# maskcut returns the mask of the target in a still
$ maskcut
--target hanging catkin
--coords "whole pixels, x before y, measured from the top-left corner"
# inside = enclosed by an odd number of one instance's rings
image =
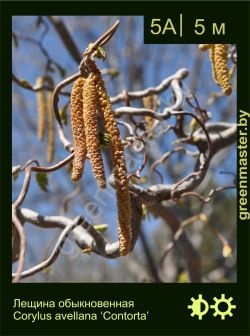
[[[79,180],[82,176],[87,152],[86,146],[84,125],[83,112],[83,90],[85,79],[81,77],[75,81],[72,89],[71,96],[71,122],[72,132],[74,147],[74,156],[72,173],[71,178],[75,182]]]
[[[229,96],[232,92],[232,87],[230,81],[230,72],[228,68],[227,61],[228,44],[200,44],[198,49],[203,51],[209,49],[210,55],[210,60],[212,68],[212,75],[214,80],[216,84],[222,88],[224,94]]]
[[[159,106],[159,101],[156,95],[148,95],[150,96],[143,97],[143,106],[147,109],[151,110],[156,111]],[[153,117],[149,116],[145,116],[145,121],[147,122],[147,126],[148,132],[153,127],[155,123],[155,119]],[[150,136],[152,136],[152,132],[149,132],[149,137]]]
[[[54,131],[54,116],[52,104],[52,93],[50,90],[47,94],[47,122],[48,130],[47,149],[47,160],[48,162],[52,162],[54,157],[54,136],[55,138]],[[54,83],[52,78],[48,76],[47,76],[45,77],[44,78],[44,83],[47,82],[50,87],[54,87]]]
[[[214,70],[218,84],[222,89],[225,95],[230,95],[232,91],[232,88],[230,82],[230,77],[229,70],[227,64],[227,57],[228,45],[226,44],[215,44],[214,47],[214,62],[213,64]]]
[[[101,151],[101,146],[99,136],[97,117],[98,96],[94,80],[94,74],[91,72],[86,80],[85,84],[83,88],[83,117],[84,121],[87,151],[88,152],[93,173],[99,185],[102,189],[106,188],[106,182],[104,168]]]
[[[54,135],[54,115],[52,105],[52,92],[49,92],[47,98],[47,102],[48,120],[48,136],[47,155],[47,160],[48,162],[52,162],[54,157],[54,140],[55,142]]]
[[[44,90],[39,90],[36,95],[37,99],[37,108],[38,112],[37,125],[37,136],[39,140],[42,140],[44,136],[45,130],[45,122],[47,107],[46,94]],[[36,86],[42,86],[44,83],[44,78],[42,77],[38,77],[36,81]]]
[[[105,87],[104,81],[103,81],[99,70],[93,61],[91,65],[91,70],[94,75],[94,79],[99,98],[100,110],[103,118],[104,126],[107,132],[112,138],[110,145],[114,170],[115,183],[117,199],[118,217],[118,229],[120,252],[122,256],[126,255],[130,251],[131,241],[131,226],[130,228],[131,215],[130,198],[128,186],[127,172],[124,155],[124,150],[119,131],[116,122],[114,114],[112,110],[110,100]]]
[[[218,82],[215,69],[215,46],[214,44],[212,45],[211,46],[209,50],[209,54],[212,70],[212,76],[216,84],[219,85]]]

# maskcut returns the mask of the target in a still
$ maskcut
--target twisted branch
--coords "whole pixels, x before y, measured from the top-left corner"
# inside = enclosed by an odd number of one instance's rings
[[[117,258],[120,256],[119,245],[119,241],[114,242],[110,243],[104,235],[100,232],[96,230],[94,226],[89,223],[81,216],[83,223],[81,226],[72,228],[72,235],[80,249],[90,248],[92,252],[106,258]],[[18,215],[20,219],[23,223],[28,222],[42,228],[58,228],[63,229],[67,228],[71,225],[72,221],[66,217],[60,216],[43,216],[29,209],[19,208],[18,211]],[[131,195],[131,226],[132,232],[131,251],[132,251],[138,238],[142,217],[142,210],[141,203],[139,199],[133,195]],[[58,241],[56,245],[58,247]]]
[[[55,246],[49,258],[44,261],[41,263],[25,271],[17,273],[13,273],[12,276],[16,280],[18,275],[18,279],[22,279],[35,274],[43,270],[52,264],[56,260],[60,253],[61,249],[63,246],[68,236],[73,229],[81,224],[84,225],[84,224],[83,220],[81,216],[77,216],[75,220],[71,221],[73,222],[65,228],[59,237]]]

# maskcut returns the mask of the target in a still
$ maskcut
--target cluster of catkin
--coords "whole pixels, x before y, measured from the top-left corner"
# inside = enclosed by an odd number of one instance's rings
[[[106,183],[103,162],[102,158],[98,124],[101,122],[110,139],[109,147],[111,151],[112,161],[114,169],[118,214],[118,229],[120,252],[121,255],[125,255],[129,252],[131,244],[131,229],[130,225],[131,217],[130,198],[128,186],[127,172],[124,154],[124,149],[109,98],[101,74],[94,61],[90,60],[88,65],[89,69],[89,75],[85,78],[79,77],[76,81],[73,87],[71,97],[71,120],[75,154],[73,162],[72,180],[76,181],[80,179],[83,172],[86,155],[88,154],[94,175],[100,187],[105,189]]]
[[[210,53],[210,59],[212,67],[212,73],[215,83],[221,87],[225,95],[230,95],[232,92],[232,87],[230,81],[230,73],[227,65],[227,61],[228,45],[226,44],[199,44],[199,49],[203,51],[209,49]]]
[[[98,99],[95,84],[93,80],[93,75],[91,72],[87,78],[78,78],[74,84],[71,95],[71,118],[72,132],[74,144],[74,153],[75,153],[73,162],[72,179],[74,181],[78,181],[81,177],[83,173],[84,165],[87,153],[88,153],[93,173],[100,188],[104,189],[106,186],[104,167],[101,152],[101,146],[99,136],[97,114]]]
[[[37,126],[37,136],[39,140],[43,140],[45,135],[46,123],[46,118],[47,120],[47,161],[52,163],[54,156],[54,137],[55,139],[54,130],[54,117],[52,105],[52,92],[50,91],[46,94],[45,90],[38,90],[37,93],[37,107],[38,111]],[[46,83],[53,88],[53,81],[51,78],[46,76],[47,77],[38,77],[36,81],[36,86],[41,87]]]

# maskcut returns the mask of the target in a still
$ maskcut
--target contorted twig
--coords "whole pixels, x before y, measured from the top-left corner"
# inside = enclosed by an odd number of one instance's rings
[[[126,100],[128,96],[130,101],[137,99],[139,99],[147,96],[151,94],[159,94],[166,90],[169,87],[173,80],[181,81],[181,80],[186,78],[188,76],[189,72],[187,69],[183,68],[179,70],[175,74],[164,79],[158,86],[154,87],[149,87],[146,89],[141,91],[129,92],[124,92],[124,91],[116,96],[111,98],[110,100],[112,104],[115,104]]]
[[[192,157],[197,157],[199,154],[199,152],[192,152],[187,150],[183,147],[177,147],[171,151],[167,152],[162,155],[160,159],[157,160],[151,165],[150,170],[155,172],[159,175],[161,179],[161,183],[163,183],[163,178],[159,171],[155,168],[160,164],[164,164],[166,160],[168,160],[170,156],[171,156],[176,153],[182,152]]]
[[[19,262],[18,266],[17,271],[14,277],[13,282],[18,282],[20,278],[24,265],[24,261],[26,250],[26,239],[23,227],[17,215],[17,208],[20,207],[24,200],[28,190],[30,182],[31,174],[31,168],[26,166],[25,171],[25,176],[22,188],[18,197],[12,206],[12,221],[19,236],[19,242],[20,242],[19,246],[20,250],[19,255]]]
[[[116,31],[121,21],[117,20],[112,27],[103,34],[100,38],[95,41],[95,43],[91,44],[92,45],[88,47],[84,54],[84,56],[85,56],[80,64],[79,69],[80,69],[84,68],[84,64],[88,62],[95,51],[97,51],[98,48],[101,47],[107,43],[112,37]]]
[[[83,223],[84,224],[72,230],[72,235],[80,249],[91,248],[92,252],[106,258],[116,258],[120,257],[119,241],[111,242],[99,231],[96,230],[94,226],[89,223],[84,219]],[[66,217],[58,216],[44,216],[33,211],[33,210],[22,208],[18,208],[18,216],[22,222],[27,222],[42,228],[58,228],[63,229],[71,225],[72,220]],[[131,226],[132,234],[131,245],[131,249],[133,249],[138,237],[140,231],[140,227],[142,219],[142,205],[138,197],[131,195]]]
[[[16,229],[19,236],[19,241],[18,239],[19,245],[19,250],[20,248],[19,257],[19,262],[16,273],[14,277],[13,282],[17,282],[20,280],[22,271],[24,266],[24,262],[26,250],[26,239],[23,227],[18,218],[16,212],[16,208],[14,207],[12,207],[12,223],[14,224],[15,228]]]
[[[56,245],[53,250],[49,258],[44,261],[40,264],[35,266],[28,270],[24,271],[20,273],[13,273],[12,276],[15,280],[18,274],[19,277],[19,279],[25,278],[29,276],[31,276],[43,270],[49,266],[56,260],[59,255],[62,248],[68,236],[73,229],[80,225],[84,225],[82,216],[77,216],[72,222],[72,223],[65,228],[58,239]]]
[[[213,188],[209,193],[207,197],[205,197],[196,192],[186,192],[181,195],[181,197],[185,197],[192,196],[198,198],[201,202],[205,203],[209,203],[211,200],[214,194],[228,189],[235,189],[236,187],[236,185],[230,185],[228,186],[221,187],[215,188]]]
[[[166,257],[171,250],[175,247],[178,242],[178,241],[183,234],[184,230],[187,226],[192,224],[196,221],[201,220],[199,221],[207,222],[207,217],[202,213],[197,215],[192,216],[181,222],[179,227],[174,234],[173,240],[167,245],[163,254],[161,258],[160,264],[162,265]]]
[[[12,170],[12,176],[19,173],[20,172],[24,171],[26,168],[26,167],[30,166],[34,163],[37,165],[35,166],[30,167],[30,170],[34,172],[43,172],[47,173],[55,171],[63,167],[64,166],[74,158],[74,152],[67,157],[61,161],[60,161],[56,164],[52,166],[47,167],[43,166],[40,166],[38,161],[36,160],[28,160],[23,167],[19,166],[14,166]]]

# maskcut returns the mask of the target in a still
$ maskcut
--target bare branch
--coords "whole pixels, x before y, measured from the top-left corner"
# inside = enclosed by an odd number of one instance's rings
[[[31,169],[30,167],[26,167],[25,170],[25,176],[22,188],[20,193],[17,199],[13,204],[14,209],[15,208],[18,208],[22,203],[24,200],[28,190],[31,176]]]
[[[80,225],[84,225],[82,216],[78,216],[75,220],[71,221],[73,222],[65,228],[58,239],[54,249],[53,250],[49,258],[37,265],[28,270],[24,271],[20,273],[13,273],[12,276],[15,280],[18,274],[19,277],[19,279],[25,278],[29,276],[31,276],[43,270],[53,263],[57,258],[58,257],[67,237],[74,228]]]
[[[12,74],[12,78],[13,82],[17,83],[19,86],[27,90],[35,92],[42,91],[42,90],[49,91],[53,91],[54,89],[54,87],[46,85],[47,84],[41,85],[32,85],[29,83],[25,81],[18,78],[17,77],[15,74]],[[70,94],[71,93],[67,92],[60,91],[60,94],[64,96],[70,96]]]
[[[59,72],[60,73],[64,72],[64,70],[62,67],[56,60],[52,59],[47,50],[44,46],[43,43],[43,39],[37,40],[29,36],[25,36],[19,35],[15,32],[11,32],[13,33],[11,34],[15,36],[15,38],[20,39],[27,42],[31,43],[37,46],[46,59],[46,70],[53,71],[53,70],[51,67],[52,63],[54,66]]]
[[[166,223],[170,228],[174,234],[174,239],[167,247],[163,255],[161,262],[162,263],[168,252],[173,248],[175,243],[178,250],[185,261],[186,262],[191,282],[201,282],[201,259],[199,253],[195,249],[188,239],[185,233],[182,228],[182,225],[177,217],[170,208],[162,204],[158,204],[153,206],[149,206],[148,209],[151,212],[157,217],[163,218]],[[178,236],[178,239],[175,238]]]
[[[146,204],[156,204],[161,201],[179,197],[185,192],[192,191],[200,185],[206,175],[208,168],[213,156],[217,153],[219,149],[226,148],[235,141],[236,137],[236,126],[232,124],[225,125],[224,122],[221,128],[219,126],[219,122],[215,130],[219,128],[224,130],[210,136],[211,142],[211,154],[210,158],[205,159],[202,152],[198,157],[193,173],[189,174],[177,183],[171,185],[161,184],[156,184],[151,186],[146,190],[139,186],[134,184],[130,181],[129,188],[130,186],[130,190],[140,197],[141,201]],[[196,139],[196,143],[203,142],[206,137],[203,133],[197,131],[194,135]],[[113,178],[111,175],[110,179],[110,183],[113,184]],[[215,129],[215,124],[212,128],[205,126],[209,129]]]
[[[24,263],[26,250],[26,239],[23,227],[17,215],[16,208],[14,207],[12,207],[12,222],[14,225],[18,233],[19,237],[19,243],[20,241],[19,248],[20,249],[19,256],[19,262],[16,273],[15,273],[13,281],[15,283],[19,281],[20,280],[22,271],[24,267]]]
[[[199,155],[199,152],[192,152],[187,150],[183,147],[178,147],[169,152],[164,153],[161,157],[161,158],[157,160],[151,165],[150,169],[152,172],[154,171],[160,174],[156,169],[156,167],[160,164],[164,164],[166,160],[168,160],[169,157],[176,153],[182,152],[189,156],[196,157]],[[162,182],[163,184],[163,180],[162,178]]]
[[[149,95],[158,94],[159,94],[166,90],[174,79],[178,80],[182,80],[186,78],[190,72],[186,69],[180,69],[173,75],[164,79],[158,86],[154,87],[150,87],[146,89],[141,91],[127,92],[123,92],[116,96],[111,98],[111,103],[114,104],[124,101],[126,101],[127,97],[128,97],[130,101],[137,99],[140,99]]]
[[[198,193],[194,192],[187,192],[182,194],[181,197],[193,196],[197,198],[202,202],[205,203],[209,203],[211,200],[214,194],[228,189],[235,189],[236,187],[236,185],[229,185],[231,186],[227,186],[215,188],[210,191],[208,196],[206,197],[203,196]]]
[[[85,58],[84,57],[84,62],[88,63],[88,60],[95,51],[100,47],[106,44],[112,37],[116,31],[120,23],[120,22],[118,19],[111,28],[107,31],[99,38],[89,47],[87,49],[84,54]],[[81,62],[80,64],[80,69],[81,67]]]
[[[76,63],[79,64],[82,58],[80,53],[75,43],[66,26],[62,20],[57,16],[47,16],[48,20],[52,23],[57,32],[65,46],[68,51]]]
[[[107,238],[93,226],[90,224],[82,217],[84,221],[84,225],[77,227],[72,230],[72,234],[77,244],[82,250],[86,248],[90,248],[92,252],[106,258],[115,258],[120,257],[119,246],[119,241],[114,242],[112,243],[108,242]],[[17,213],[23,222],[28,222],[40,227],[45,228],[57,228],[64,229],[68,227],[72,222],[71,220],[65,217],[59,216],[43,216],[29,209],[19,208]],[[132,251],[137,240],[139,235],[141,222],[142,218],[142,210],[141,203],[138,198],[131,194],[131,224],[132,234],[131,251]]]
[[[32,164],[34,163],[37,165],[35,166],[31,166],[30,169],[31,171],[36,172],[52,172],[57,170],[63,167],[64,166],[74,158],[74,152],[67,157],[61,161],[60,160],[57,164],[48,167],[42,166],[41,167],[38,161],[34,159],[28,160],[23,167],[19,166],[13,166],[12,169],[12,175],[14,175],[24,170]]]

